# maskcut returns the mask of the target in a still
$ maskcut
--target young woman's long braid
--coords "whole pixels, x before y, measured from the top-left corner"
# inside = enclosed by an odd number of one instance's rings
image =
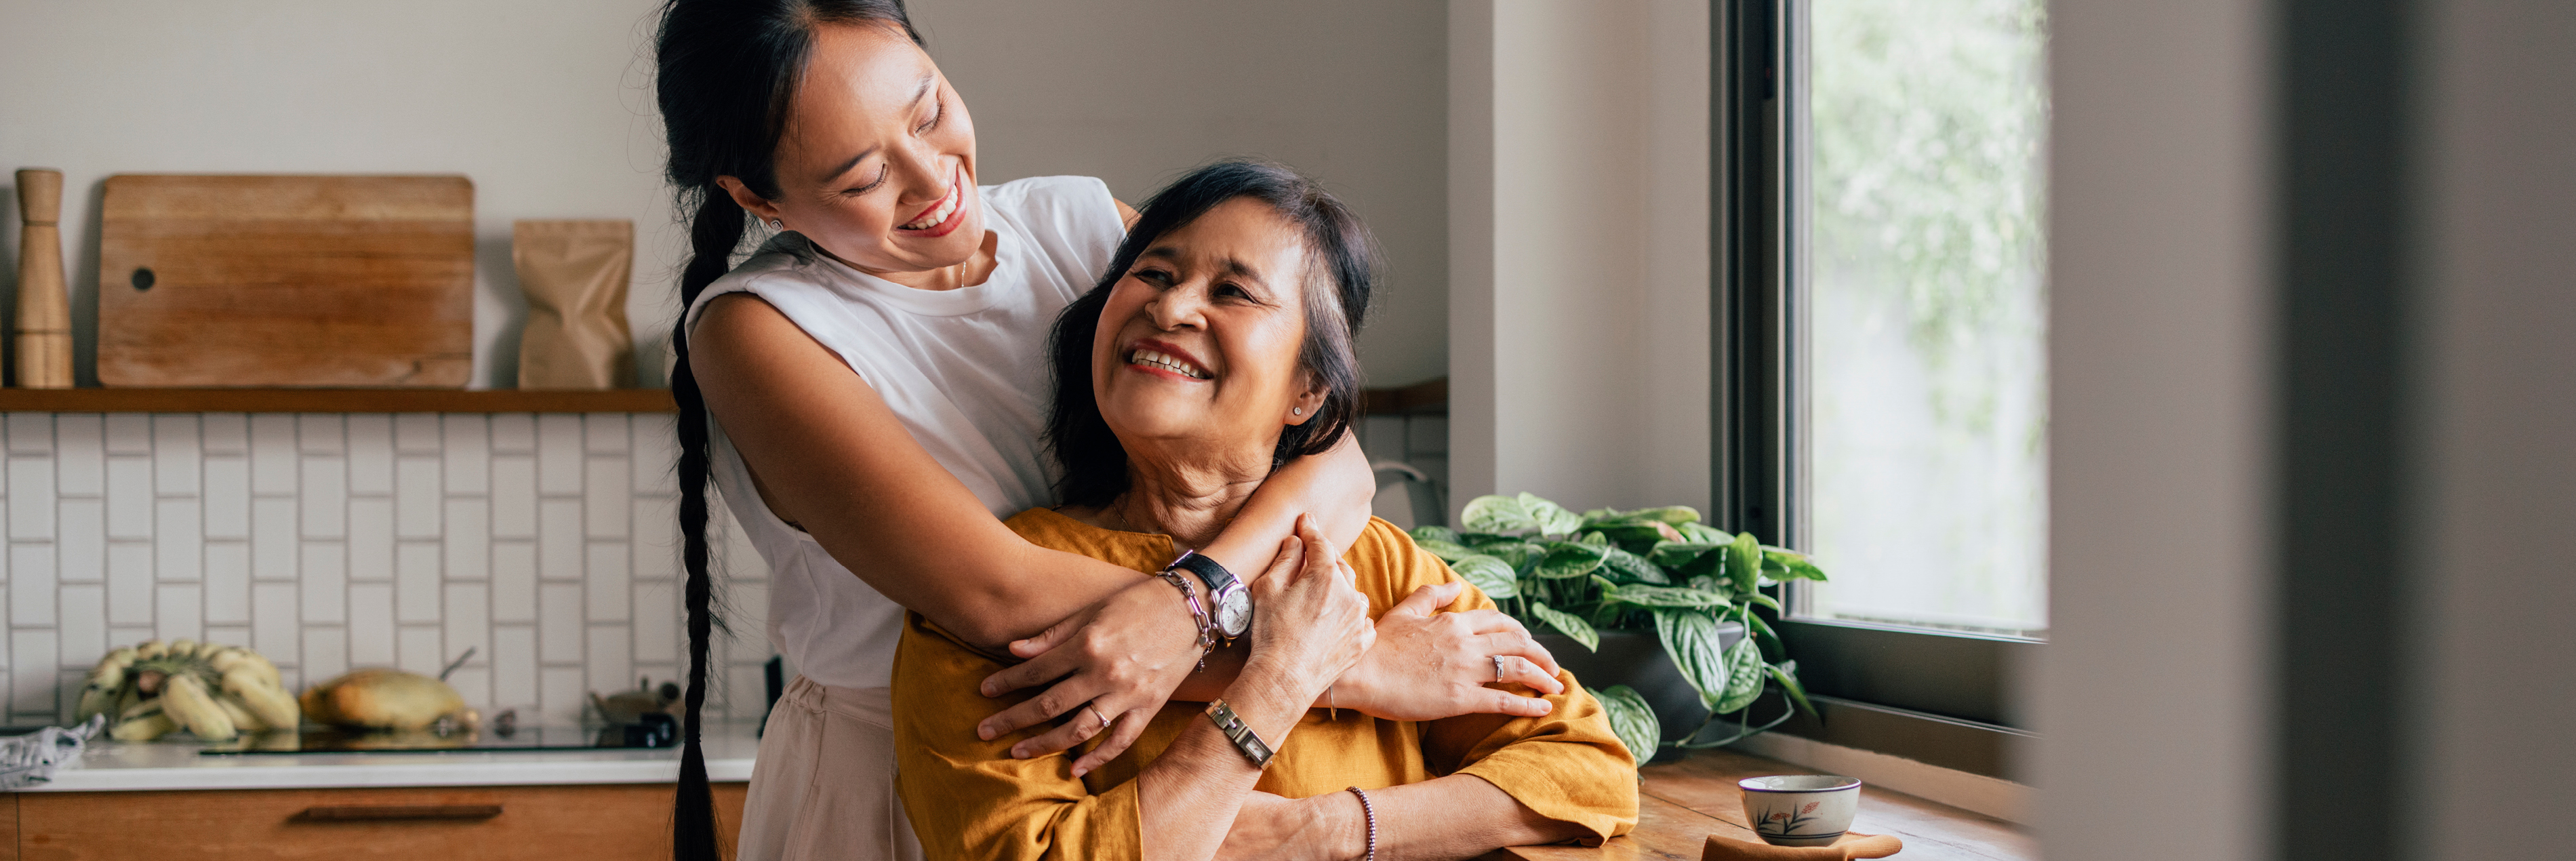
[[[690,367],[685,314],[672,335],[676,362],[669,382],[678,411],[680,517],[689,666],[682,722],[683,745],[674,819],[675,857],[687,861],[721,858],[711,790],[704,758],[701,728],[708,681],[709,653],[714,630],[722,625],[715,615],[708,528],[709,513],[706,489],[710,473],[709,413]],[[729,268],[732,251],[739,245],[746,221],[744,212],[723,194],[712,190],[705,193],[691,224],[693,255],[682,276],[681,292],[684,309]]]
[[[702,714],[708,686],[709,651],[718,619],[708,540],[711,418],[691,368],[686,311],[730,266],[747,230],[748,215],[717,182],[719,177],[734,177],[758,194],[776,196],[772,158],[819,25],[870,24],[893,28],[918,43],[901,0],[668,0],[657,35],[657,98],[668,142],[666,177],[677,190],[681,211],[690,213],[692,256],[681,277],[682,316],[672,340],[676,361],[670,383],[678,414],[680,506],[690,675],[683,702],[683,748],[673,827],[675,857],[687,861],[721,858],[702,741]]]

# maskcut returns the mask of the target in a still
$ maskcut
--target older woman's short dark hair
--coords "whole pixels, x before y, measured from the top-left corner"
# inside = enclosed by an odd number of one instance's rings
[[[1056,390],[1045,438],[1064,473],[1059,485],[1061,504],[1103,506],[1128,489],[1127,455],[1098,411],[1090,368],[1097,324],[1113,287],[1153,241],[1192,222],[1220,204],[1242,197],[1262,201],[1303,231],[1309,257],[1305,289],[1306,326],[1299,362],[1326,391],[1325,401],[1306,423],[1286,427],[1274,451],[1274,464],[1332,449],[1359,410],[1361,375],[1354,343],[1368,311],[1377,259],[1375,243],[1367,228],[1348,207],[1312,180],[1283,165],[1231,159],[1195,169],[1146,200],[1130,232],[1094,288],[1066,308],[1055,325],[1051,343]]]

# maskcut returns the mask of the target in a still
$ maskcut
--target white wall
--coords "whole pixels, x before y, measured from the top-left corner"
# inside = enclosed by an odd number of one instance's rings
[[[544,2],[333,3],[290,0],[213,4],[167,0],[78,2],[0,1],[0,168],[51,167],[65,171],[64,238],[82,380],[93,383],[99,181],[114,173],[461,173],[474,180],[476,195],[476,387],[515,387],[518,330],[525,308],[508,255],[512,220],[539,218],[629,218],[637,222],[639,252],[629,309],[640,342],[655,343],[672,312],[673,268],[685,246],[662,187],[660,130],[649,89],[650,0],[551,0]],[[8,259],[16,260],[17,220],[14,192],[1,207]],[[659,347],[646,354],[644,384],[660,382]]]
[[[1448,373],[1444,16],[1439,0],[1308,0],[1291,3],[1211,3],[1200,0],[1053,0],[1043,3],[982,3],[963,0],[914,0],[911,12],[932,54],[973,110],[986,180],[1053,174],[1101,176],[1121,198],[1135,204],[1185,169],[1222,156],[1263,156],[1319,176],[1370,224],[1383,246],[1389,268],[1359,345],[1370,386],[1403,386]]]
[[[2037,823],[2053,857],[2105,859],[2250,859],[2269,855],[2264,673],[2268,616],[2268,308],[2264,6],[2251,0],[2194,0],[2172,3],[2072,0],[2052,5],[2051,372],[2050,644],[2035,677]]]
[[[1451,4],[1450,172],[1453,508],[1483,493],[1530,491],[1572,507],[1709,504],[1709,18],[1706,4],[1645,0],[1573,4],[1458,0]]]

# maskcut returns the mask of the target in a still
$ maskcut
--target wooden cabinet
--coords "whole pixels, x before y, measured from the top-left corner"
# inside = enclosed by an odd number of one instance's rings
[[[72,859],[384,859],[465,858],[490,859],[669,859],[672,786],[668,784],[611,784],[607,785],[30,793],[0,794],[0,860],[65,861]],[[722,844],[730,848],[740,821],[746,783],[719,783],[714,786]]]

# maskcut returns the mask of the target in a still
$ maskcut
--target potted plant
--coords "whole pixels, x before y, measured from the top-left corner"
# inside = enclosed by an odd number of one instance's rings
[[[1626,660],[1590,668],[1616,683],[1595,690],[1620,737],[1643,764],[1664,746],[1693,749],[1720,746],[1775,727],[1795,712],[1785,704],[1780,717],[1757,727],[1751,723],[1752,706],[1774,687],[1796,708],[1814,713],[1776,634],[1753,606],[1781,607],[1762,587],[1797,579],[1825,580],[1825,574],[1803,554],[1760,544],[1751,534],[1730,534],[1700,523],[1698,511],[1684,506],[1576,512],[1525,492],[1516,497],[1483,496],[1469,502],[1462,513],[1463,532],[1431,525],[1412,530],[1416,543],[1443,560],[1535,633],[1553,630],[1588,653],[1603,654],[1606,636]],[[1688,686],[1678,709],[1667,699],[1662,718],[1652,703],[1653,679],[1677,677]],[[1734,731],[1714,740],[1695,740],[1712,726],[1731,718]],[[1657,663],[1642,642],[1650,635],[1670,664]],[[1557,648],[1561,663],[1580,664],[1586,655]],[[1693,727],[1666,740],[1665,725]]]

